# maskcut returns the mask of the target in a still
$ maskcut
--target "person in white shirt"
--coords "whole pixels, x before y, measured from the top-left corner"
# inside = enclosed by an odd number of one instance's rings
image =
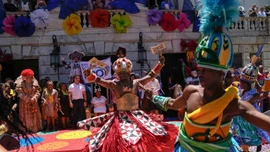
[[[153,80],[149,82],[144,86],[146,89],[150,89],[153,93],[153,95],[159,95],[160,85],[159,81],[155,78]],[[150,101],[148,104],[148,109],[151,113],[158,114],[159,112],[157,106]]]
[[[186,80],[186,86],[191,84],[194,85],[200,85],[200,81],[196,70],[192,70],[191,73],[191,74]]]
[[[108,105],[106,97],[105,98],[102,94],[101,96],[101,89],[99,85],[96,85],[94,89],[95,97],[92,98],[91,102],[91,106],[95,107],[94,108],[93,110],[94,110],[95,117],[96,116],[106,113],[107,107],[106,109],[106,105]]]
[[[76,127],[77,122],[85,119],[86,117],[85,108],[87,105],[87,100],[85,87],[84,85],[80,83],[80,75],[75,75],[74,78],[74,83],[71,84],[68,89],[69,95],[69,97],[70,107],[73,108],[72,111],[72,118],[73,128],[77,128]]]
[[[152,81],[148,82],[145,86],[145,88],[150,89],[152,91],[153,91],[154,96],[155,95],[159,95],[160,86],[159,82],[155,77]]]
[[[266,17],[266,14],[264,10],[264,7],[261,7],[259,12],[257,14],[258,17]]]
[[[30,5],[29,0],[22,0],[21,3],[21,10],[26,12],[30,12]]]

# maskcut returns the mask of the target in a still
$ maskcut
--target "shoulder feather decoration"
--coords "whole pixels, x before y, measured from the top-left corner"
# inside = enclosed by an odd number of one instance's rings
[[[239,5],[239,0],[201,0],[201,10],[199,10],[199,15],[201,18],[200,32],[201,32],[205,35],[209,35],[219,28],[224,27],[228,27],[230,26],[232,22],[237,21],[239,18],[239,13],[238,9]]]

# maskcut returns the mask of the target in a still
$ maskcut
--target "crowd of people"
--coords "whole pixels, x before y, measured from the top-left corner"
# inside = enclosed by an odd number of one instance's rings
[[[6,4],[5,2],[4,5],[4,9],[8,12],[30,12],[36,9],[47,9],[47,4],[46,0],[39,0],[35,1],[35,4],[34,1],[30,0],[14,0],[12,3],[12,0],[7,0]]]
[[[259,101],[269,102],[268,98],[270,90],[269,72],[263,70],[263,66],[257,67],[256,63],[259,59],[261,49],[251,59],[250,63],[241,69],[230,70],[233,58],[233,45],[229,36],[222,31],[222,26],[227,27],[227,22],[234,22],[233,17],[239,13],[237,1],[220,1],[218,5],[210,3],[204,3],[200,13],[202,20],[201,31],[205,36],[200,42],[196,50],[196,59],[197,69],[192,70],[190,75],[186,80],[186,86],[170,83],[169,90],[173,90],[173,94],[167,97],[162,92],[158,75],[159,75],[165,63],[165,59],[160,53],[158,64],[143,77],[138,77],[133,72],[133,64],[126,56],[126,52],[117,55],[118,59],[113,63],[112,68],[115,74],[115,78],[108,80],[99,77],[89,68],[84,69],[80,75],[72,75],[72,80],[69,86],[61,83],[57,87],[49,78],[45,79],[45,87],[41,86],[35,78],[32,69],[25,69],[15,81],[9,79],[2,85],[0,95],[1,102],[0,107],[0,118],[7,127],[1,126],[2,134],[8,130],[28,139],[27,134],[35,133],[43,129],[50,130],[56,130],[56,118],[61,117],[62,128],[67,128],[71,120],[73,129],[82,128],[87,130],[97,128],[95,134],[90,138],[88,146],[83,151],[108,151],[112,152],[125,151],[168,151],[168,147],[180,152],[195,151],[227,151],[231,152],[248,151],[249,146],[257,146],[257,151],[260,151],[264,140],[269,143],[270,117],[263,113],[266,106]],[[184,111],[183,120],[178,129],[175,125],[160,120],[157,114],[155,118],[147,112],[158,114],[158,109],[154,108],[143,109],[146,100],[163,111],[170,109]],[[101,96],[101,86],[110,90],[112,95],[111,99],[115,110],[108,112],[105,106],[112,107],[105,96]],[[81,76],[86,76],[87,83],[94,83],[95,98],[89,98],[86,85],[81,83]],[[92,107],[96,117],[86,118],[85,110],[88,104]],[[211,24],[211,29],[207,24],[214,19],[218,20]],[[0,143],[0,148],[4,145]]]

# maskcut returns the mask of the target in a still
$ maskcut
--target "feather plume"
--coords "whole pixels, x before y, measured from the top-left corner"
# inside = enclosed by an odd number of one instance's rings
[[[251,64],[253,64],[253,65],[257,63],[255,62],[259,62],[261,60],[260,56],[263,49],[265,42],[266,44],[266,38],[263,43],[258,50],[255,56],[254,54],[251,58]]]
[[[209,35],[218,29],[222,28],[223,27],[228,27],[230,26],[232,22],[237,21],[239,18],[239,13],[238,9],[239,5],[239,0],[201,0],[201,10],[199,10],[199,16],[201,17],[201,21],[200,30],[204,35]]]
[[[255,63],[258,62],[260,59],[261,58],[255,55],[254,54],[251,58],[251,64],[253,65],[257,64]]]

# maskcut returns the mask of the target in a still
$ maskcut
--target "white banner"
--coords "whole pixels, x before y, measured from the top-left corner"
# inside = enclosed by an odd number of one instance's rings
[[[109,56],[108,58],[101,60],[99,60],[107,65],[105,68],[101,68],[97,67],[98,68],[93,68],[92,71],[94,73],[99,77],[105,79],[111,79],[112,77],[111,71],[111,67],[112,63],[111,64],[111,59]],[[80,62],[81,71],[83,72],[85,68],[86,69],[91,67],[90,66],[89,62]],[[86,79],[83,73],[82,73],[84,82],[87,83]]]

